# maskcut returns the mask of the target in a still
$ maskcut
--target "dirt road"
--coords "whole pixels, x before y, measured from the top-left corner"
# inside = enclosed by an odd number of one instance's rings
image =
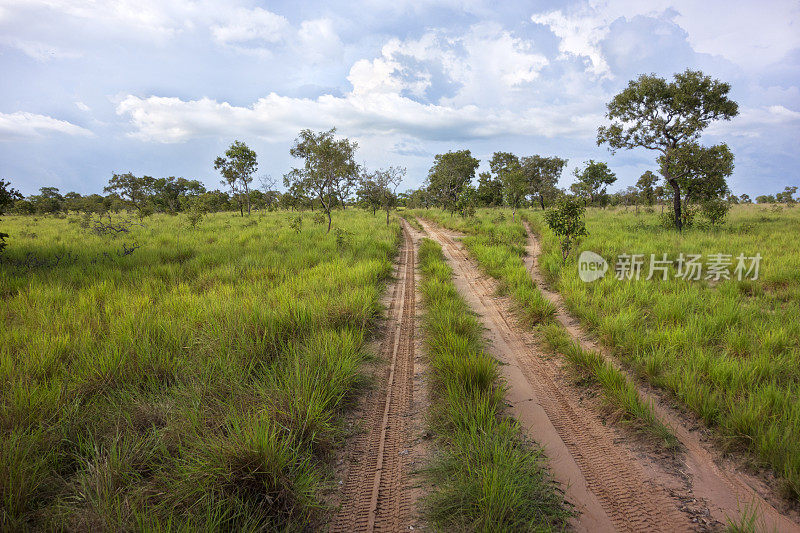
[[[685,531],[701,528],[691,520],[703,510],[688,509],[681,499],[683,487],[681,481],[664,476],[653,461],[638,455],[619,443],[621,436],[606,424],[597,412],[596,403],[584,401],[583,391],[573,383],[557,360],[542,352],[532,335],[516,326],[511,304],[507,299],[495,297],[497,283],[484,275],[458,242],[447,232],[425,221],[421,221],[428,234],[442,245],[445,255],[454,270],[454,278],[459,291],[483,320],[491,345],[490,352],[503,363],[502,369],[508,384],[512,414],[544,448],[555,478],[565,487],[568,500],[575,504],[581,514],[572,524],[577,531]]]
[[[681,458],[693,498],[703,501],[716,521],[723,522],[729,519],[739,520],[743,511],[756,512],[759,516],[756,522],[758,531],[800,531],[800,526],[792,519],[781,513],[767,499],[779,505],[779,500],[772,489],[759,479],[736,470],[730,463],[722,464],[720,454],[710,445],[704,442],[701,434],[695,429],[689,429],[680,415],[671,408],[654,390],[639,385],[638,389],[641,396],[652,404],[660,420],[670,427],[685,449]],[[535,235],[526,222],[528,236],[526,265],[537,287],[548,300],[557,307],[556,318],[574,339],[585,349],[599,352],[618,368],[622,370],[619,364],[604,347],[593,338],[568,311],[560,294],[549,289],[538,267],[538,260],[541,248]]]
[[[378,374],[377,382],[364,401],[360,415],[364,430],[355,438],[346,480],[343,486],[342,504],[331,525],[331,532],[395,531],[407,530],[416,517],[411,507],[415,494],[411,473],[416,455],[413,442],[425,412],[414,406],[415,372],[415,328],[416,302],[415,285],[416,245],[404,224],[404,239],[398,268],[380,352],[388,363]]]

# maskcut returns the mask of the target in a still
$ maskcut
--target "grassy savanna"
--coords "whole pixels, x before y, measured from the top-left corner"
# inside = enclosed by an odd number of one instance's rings
[[[578,250],[591,250],[612,261],[620,254],[645,254],[644,278],[649,273],[650,253],[676,260],[679,254],[732,254],[734,269],[738,254],[763,256],[758,280],[687,281],[675,277],[677,265],[671,265],[668,279],[617,281],[610,272],[601,280],[586,284],[579,279],[574,253],[563,267],[557,243],[537,212],[530,212],[529,218],[543,237],[544,254],[541,266],[574,312],[631,368],[654,384],[669,391],[711,426],[717,428],[731,446],[749,449],[760,464],[771,467],[780,475],[789,494],[800,495],[800,306],[800,208],[739,206],[733,208],[726,224],[719,228],[687,228],[682,234],[660,226],[657,213],[592,209],[587,212],[587,236]]]
[[[555,307],[538,290],[523,261],[527,234],[518,217],[514,221],[509,210],[478,210],[476,217],[466,219],[437,210],[419,210],[414,213],[444,226],[468,234],[461,240],[485,272],[499,281],[499,293],[511,296],[524,325],[538,331],[551,348],[564,355],[581,377],[588,379],[601,387],[605,402],[635,428],[654,438],[665,447],[672,448],[677,444],[675,437],[656,417],[651,406],[643,400],[625,376],[599,355],[582,349],[569,335],[555,318]]]
[[[379,313],[378,298],[389,275],[400,227],[355,210],[336,214],[330,235],[307,214],[300,233],[288,225],[297,213],[265,213],[242,218],[231,213],[210,215],[193,230],[182,216],[156,215],[116,236],[97,235],[73,218],[5,217],[4,229],[15,236],[14,246],[4,252],[0,270],[0,529],[163,530],[242,530],[298,528],[321,520],[322,494],[331,479],[327,461],[342,436],[342,412],[364,379],[359,371],[370,326]],[[140,246],[127,255],[119,252],[135,243]]]
[[[427,500],[428,519],[439,530],[504,531],[546,531],[563,529],[570,512],[544,466],[544,458],[539,448],[523,441],[522,433],[517,423],[503,415],[504,386],[499,376],[498,363],[484,352],[481,325],[457,292],[452,280],[452,269],[445,263],[440,245],[426,238],[418,251],[423,278],[421,287],[426,309],[424,321],[432,376],[433,411],[431,420],[443,446],[426,472],[431,479],[432,491]]]

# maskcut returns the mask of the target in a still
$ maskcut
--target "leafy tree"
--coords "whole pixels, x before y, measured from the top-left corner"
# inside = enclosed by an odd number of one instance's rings
[[[760,195],[756,197],[756,201],[758,204],[771,203],[776,203],[776,199],[775,196],[771,195]]]
[[[574,174],[580,184],[578,189],[589,197],[589,201],[593,204],[605,196],[607,186],[612,184],[617,180],[616,176],[608,167],[606,163],[589,160],[584,169],[575,168]]]
[[[648,170],[639,177],[636,186],[647,204],[647,205],[652,206],[655,201],[655,188],[658,178],[652,171]]]
[[[559,203],[557,207],[547,210],[544,215],[546,221],[553,232],[559,239],[562,255],[562,261],[566,263],[566,259],[577,241],[582,236],[587,235],[584,218],[585,209],[578,198],[574,197],[566,196]]]
[[[503,184],[501,180],[493,178],[490,172],[481,172],[478,177],[478,186],[475,194],[477,203],[485,207],[494,207],[503,205]]]
[[[796,203],[797,201],[794,197],[797,192],[798,188],[797,186],[786,186],[784,191],[776,194],[775,197],[775,201],[779,203],[792,204]]]
[[[22,194],[17,190],[11,187],[11,183],[7,181],[0,179],[0,215],[4,214],[13,206],[15,201],[23,198]]]
[[[545,208],[545,198],[554,199],[558,194],[557,183],[567,163],[567,160],[555,156],[551,157],[546,157],[538,155],[523,157],[521,163],[524,176],[527,183],[527,194],[538,196],[540,205],[543,211]]]
[[[684,202],[694,201],[699,202],[724,197],[729,191],[726,179],[733,171],[733,155],[725,143],[705,148],[695,143],[688,143],[673,151],[668,163],[665,156],[659,157],[659,163],[662,167],[660,172],[670,175],[684,193]]]
[[[41,187],[39,195],[35,195],[30,198],[37,213],[46,214],[54,214],[59,212],[62,210],[64,203],[64,198],[60,193],[58,188],[52,187]]]
[[[476,211],[477,195],[477,191],[475,187],[467,186],[462,191],[457,202],[456,208],[462,217],[466,218],[474,216]]]
[[[743,194],[739,196],[740,203],[745,204],[750,204],[753,202],[748,194]]]
[[[290,151],[293,157],[304,160],[304,166],[292,170],[284,179],[286,186],[301,182],[304,189],[317,197],[328,220],[328,233],[332,222],[331,211],[334,203],[339,198],[341,183],[347,180],[353,180],[358,174],[359,169],[354,159],[357,143],[346,138],[337,140],[334,136],[336,129],[316,134],[307,129],[301,131]]]
[[[152,190],[153,196],[152,201],[160,211],[177,212],[185,208],[189,204],[189,199],[197,197],[206,192],[205,188],[198,180],[189,180],[184,178],[167,177],[169,178],[159,178],[154,180]]]
[[[227,185],[238,202],[241,217],[244,213],[243,208],[246,203],[248,215],[251,209],[249,186],[258,167],[257,154],[244,143],[238,140],[233,142],[224,155],[216,158],[213,167],[220,172],[223,178],[221,184]]]
[[[263,175],[259,177],[260,187],[264,195],[265,207],[270,210],[280,202],[281,195],[279,191],[275,188],[277,184],[277,180],[268,175]]]
[[[124,174],[118,174],[114,173],[109,181],[108,185],[104,188],[104,192],[115,194],[132,205],[140,214],[151,195],[155,181],[153,177],[145,176],[140,178],[129,172]]]
[[[402,181],[406,173],[406,169],[401,167],[390,167],[385,170],[379,170],[372,173],[372,177],[380,204],[386,212],[386,223],[389,224],[389,217],[391,208],[395,206],[397,200],[396,189]]]
[[[475,176],[475,172],[480,163],[478,159],[474,158],[469,150],[451,151],[444,154],[437,154],[434,159],[434,164],[429,171],[428,178],[428,190],[434,201],[444,208],[454,213],[459,195]]]
[[[373,174],[368,172],[363,172],[360,178],[360,184],[356,194],[360,204],[367,209],[371,209],[373,216],[375,215],[377,210],[381,207],[381,193],[379,185],[377,184]]]
[[[521,205],[528,193],[528,184],[519,159],[516,155],[508,152],[495,152],[490,162],[490,169],[496,175],[503,185],[503,192],[506,204],[512,208],[512,219],[515,219],[516,210]]]
[[[728,98],[730,85],[711,78],[701,72],[688,70],[674,76],[672,83],[654,75],[642,75],[636,80],[631,81],[626,89],[614,97],[608,105],[607,117],[612,124],[598,128],[597,144],[607,143],[612,152],[620,148],[629,149],[640,147],[659,152],[663,158],[662,173],[666,181],[673,190],[673,204],[675,227],[681,231],[681,186],[679,180],[669,172],[676,152],[688,144],[696,142],[704,129],[715,120],[728,120],[738,114],[738,105]]]
[[[704,216],[709,222],[713,226],[722,224],[730,208],[730,204],[718,197],[704,199],[701,203],[701,211]]]

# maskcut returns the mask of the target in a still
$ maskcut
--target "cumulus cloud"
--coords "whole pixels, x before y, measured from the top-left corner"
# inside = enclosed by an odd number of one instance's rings
[[[89,130],[66,121],[61,120],[45,115],[23,112],[0,113],[0,140],[9,140],[30,137],[40,137],[47,134],[56,133],[77,136],[90,136],[94,134]]]
[[[656,0],[645,2],[634,0],[588,0],[571,8],[535,13],[530,17],[534,23],[547,26],[559,40],[559,50],[563,56],[576,56],[586,59],[587,70],[597,76],[610,77],[611,72],[602,53],[601,43],[608,37],[610,24],[619,19],[629,20],[637,16],[666,17],[686,31],[688,41],[696,52],[721,56],[734,63],[746,67],[755,67],[779,61],[792,51],[800,47],[800,34],[796,27],[800,19],[800,5],[794,2],[772,1],[765,4],[748,0],[711,0],[704,2],[689,0]]]

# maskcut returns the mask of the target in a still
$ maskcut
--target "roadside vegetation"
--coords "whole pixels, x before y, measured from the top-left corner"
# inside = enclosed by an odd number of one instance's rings
[[[156,530],[175,529],[203,530],[298,529],[323,519],[322,493],[331,485],[329,458],[343,435],[342,414],[363,382],[358,366],[365,356],[364,342],[379,311],[378,297],[391,270],[400,228],[360,211],[333,218],[341,233],[326,235],[327,220],[291,228],[287,212],[263,213],[243,218],[237,213],[210,214],[193,230],[181,216],[153,215],[142,224],[115,217],[82,227],[82,218],[5,217],[2,222],[16,238],[0,263],[0,529]],[[98,231],[110,225],[125,231]]]
[[[481,326],[457,292],[452,280],[452,269],[445,263],[440,245],[426,238],[420,246],[419,258],[423,279],[421,287],[426,309],[424,321],[432,375],[433,411],[431,421],[442,445],[426,472],[431,480],[432,492],[427,498],[427,512],[430,523],[441,530],[500,531],[547,531],[563,529],[572,512],[547,471],[542,451],[535,444],[526,442],[517,423],[503,415],[504,386],[499,376],[498,363],[484,352]]]
[[[757,463],[771,467],[779,474],[788,493],[796,497],[800,492],[800,371],[800,244],[796,237],[800,232],[800,209],[793,207],[734,206],[723,228],[691,226],[680,235],[663,227],[656,212],[625,210],[589,210],[586,220],[588,234],[578,248],[596,252],[611,262],[610,271],[601,279],[588,284],[580,281],[574,253],[563,265],[558,242],[537,211],[528,211],[528,217],[544,246],[541,267],[576,316],[586,323],[619,358],[651,383],[671,392],[710,426],[718,428],[728,446],[749,450]],[[616,280],[613,259],[624,253],[644,254],[643,279],[649,271],[651,254],[675,260],[681,254],[730,253],[734,259],[741,253],[749,256],[762,255],[758,280],[732,279],[690,281],[675,277],[678,265],[674,260],[669,266],[668,280]]]
[[[644,401],[626,377],[598,354],[586,351],[574,342],[555,317],[555,307],[537,288],[523,261],[527,234],[521,223],[512,221],[509,213],[497,210],[480,210],[475,218],[467,219],[451,216],[439,210],[416,211],[419,216],[441,225],[467,234],[462,240],[465,246],[485,272],[499,281],[499,294],[512,297],[521,321],[528,328],[535,329],[551,348],[564,356],[580,378],[600,386],[605,403],[634,428],[653,438],[658,443],[668,449],[677,446],[677,440],[668,428],[657,419],[651,405]]]

